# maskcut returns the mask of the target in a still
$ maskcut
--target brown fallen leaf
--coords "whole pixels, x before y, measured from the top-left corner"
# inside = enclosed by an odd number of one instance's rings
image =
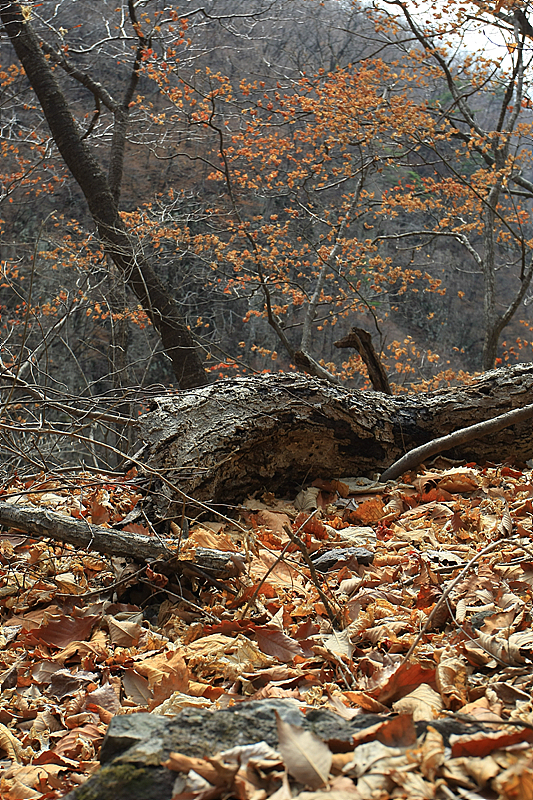
[[[265,654],[273,656],[282,662],[291,663],[296,655],[303,656],[304,652],[298,642],[287,635],[275,625],[255,626],[256,641],[259,648]]]
[[[426,684],[422,684],[407,695],[394,703],[392,707],[395,712],[403,714],[411,714],[414,722],[434,720],[443,707],[443,702],[439,694]]]
[[[143,627],[138,623],[126,619],[122,620],[117,619],[111,615],[105,615],[104,620],[107,624],[111,641],[114,644],[124,647],[131,647],[137,644]]]
[[[332,754],[326,744],[313,733],[295,725],[285,722],[276,711],[276,721],[278,733],[279,749],[288,772],[299,782],[314,789],[321,788],[327,784],[332,762]]]
[[[455,653],[451,647],[445,650],[441,655],[436,670],[435,680],[437,688],[444,702],[445,707],[454,711],[465,705],[467,698],[467,667],[465,661]]]
[[[223,766],[221,761],[214,758],[209,759],[205,758],[190,757],[176,752],[171,752],[168,759],[161,764],[170,770],[187,774],[191,769],[214,786],[230,786],[239,768],[239,764],[232,764],[230,768]]]

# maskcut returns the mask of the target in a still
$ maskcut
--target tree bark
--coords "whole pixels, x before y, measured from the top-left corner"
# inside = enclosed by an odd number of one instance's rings
[[[179,488],[203,502],[224,503],[242,502],[249,493],[266,491],[294,493],[317,478],[335,478],[380,473],[413,448],[461,428],[533,403],[533,363],[487,372],[471,385],[425,394],[388,396],[380,393],[350,390],[298,374],[275,374],[258,377],[229,379],[195,391],[170,394],[155,398],[155,408],[139,419],[140,433],[147,446],[148,464],[164,473]],[[533,454],[533,426],[529,420],[444,451],[448,458],[478,462],[514,460],[525,461]],[[181,514],[181,501],[164,485],[153,496],[159,514]]]
[[[369,378],[374,390],[385,394],[392,395],[386,371],[380,359],[373,346],[371,335],[364,329],[357,327],[352,327],[350,333],[341,340],[334,342],[334,346],[338,348],[352,348],[356,349],[367,367]]]
[[[181,388],[190,388],[207,384],[208,380],[194,340],[174,300],[169,294],[121,221],[110,184],[99,164],[83,140],[68,106],[67,101],[45,57],[30,23],[25,20],[19,3],[3,1],[0,5],[0,19],[42,108],[54,140],[64,161],[82,190],[99,233],[110,255],[129,287],[139,300],[160,336],[166,352],[172,360],[174,372]]]
[[[28,533],[31,537],[48,538],[74,546],[108,555],[124,556],[139,562],[153,562],[159,559],[167,560],[173,571],[179,571],[190,574],[225,577],[232,577],[239,574],[240,568],[234,553],[204,548],[197,548],[194,562],[177,558],[177,550],[172,550],[173,541],[168,539],[168,548],[165,542],[157,538],[93,525],[84,520],[75,520],[69,516],[31,506],[0,502],[0,525]]]

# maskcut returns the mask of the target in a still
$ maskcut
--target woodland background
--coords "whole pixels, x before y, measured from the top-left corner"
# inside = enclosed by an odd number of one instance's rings
[[[361,389],[370,386],[365,367],[357,353],[334,346],[355,324],[369,330],[396,392],[427,390],[467,382],[482,369],[531,359],[532,294],[531,35],[527,4],[513,2],[432,5],[398,0],[377,4],[306,0],[189,3],[47,0],[36,4],[1,3],[0,73],[1,365],[7,423],[3,430],[6,458],[16,463],[25,448],[19,436],[36,435],[50,457],[55,448],[79,458],[79,446],[46,439],[45,424],[70,425],[72,409],[112,408],[123,417],[136,416],[162,387],[190,388],[227,375],[304,368],[313,375]],[[107,430],[93,419],[88,436],[127,450],[129,435]],[[116,456],[92,447],[89,458],[115,463]]]
[[[528,3],[506,0],[417,4],[416,0],[381,0],[377,4],[330,0],[181,0],[46,0],[21,4],[0,0],[0,522],[0,770],[0,794],[11,800],[160,797],[289,800],[304,788],[354,800],[386,797],[533,800],[532,618],[533,416],[532,28]],[[349,342],[354,327],[369,331],[395,396],[371,391],[366,366]],[[430,466],[397,461],[437,437],[441,455]],[[236,751],[229,770],[226,747],[249,746],[252,733],[281,752]],[[472,423],[467,437],[452,443],[445,435]]]

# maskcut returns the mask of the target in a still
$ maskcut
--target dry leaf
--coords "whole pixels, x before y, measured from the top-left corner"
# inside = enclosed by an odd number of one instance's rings
[[[398,713],[407,714],[412,714],[413,722],[434,720],[443,707],[442,697],[430,687],[426,684],[422,684],[409,694],[393,704],[392,709]]]
[[[465,705],[467,698],[467,668],[463,659],[453,654],[452,648],[448,648],[441,656],[436,671],[436,686],[444,702],[445,707],[452,710],[456,710]]]
[[[136,622],[125,620],[119,620],[110,615],[106,615],[105,620],[108,626],[111,642],[120,646],[126,647],[130,647],[134,646],[138,643],[140,634],[143,629],[141,625]]]
[[[263,653],[276,657],[279,661],[291,663],[296,655],[303,656],[304,652],[298,642],[285,634],[277,627],[273,625],[255,626],[255,633],[258,646]]]
[[[332,761],[332,754],[327,745],[314,734],[299,727],[286,722],[276,713],[276,719],[280,752],[288,772],[299,782],[314,789],[321,788],[327,784]]]

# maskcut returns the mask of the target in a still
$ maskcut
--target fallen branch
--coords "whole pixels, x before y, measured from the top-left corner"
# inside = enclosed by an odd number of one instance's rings
[[[395,462],[381,475],[381,481],[393,480],[399,477],[403,472],[416,467],[423,461],[428,458],[451,448],[490,434],[497,432],[505,428],[533,417],[533,403],[521,408],[505,413],[486,421],[462,428],[450,434],[446,435],[413,449]]]
[[[187,572],[217,583],[210,573],[221,574],[229,577],[236,574],[237,567],[232,559],[233,553],[228,553],[226,558],[219,552],[200,547],[195,562],[176,558],[175,541],[170,539],[160,539],[125,531],[121,531],[96,525],[48,510],[38,510],[34,507],[23,506],[16,504],[0,502],[0,524],[39,538],[48,538],[83,549],[92,550],[103,554],[129,557],[138,562],[148,562],[163,558],[171,559],[173,571]]]

